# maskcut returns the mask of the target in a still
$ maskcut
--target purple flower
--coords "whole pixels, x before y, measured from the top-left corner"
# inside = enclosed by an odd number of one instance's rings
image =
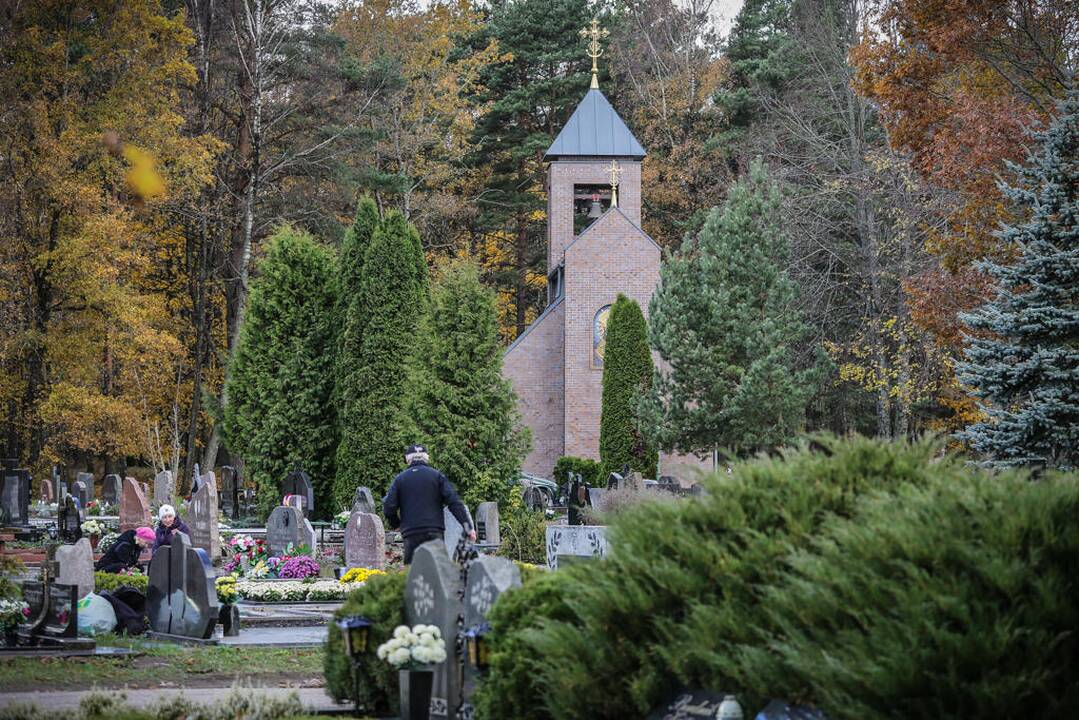
[[[315,560],[307,556],[296,556],[285,561],[278,572],[279,577],[294,579],[300,579],[319,575],[320,566]]]

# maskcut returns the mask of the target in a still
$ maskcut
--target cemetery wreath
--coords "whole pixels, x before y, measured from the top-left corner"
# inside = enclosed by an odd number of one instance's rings
[[[418,670],[427,666],[442,663],[447,659],[445,644],[439,628],[434,625],[417,624],[411,628],[405,625],[396,626],[392,638],[377,648],[377,656],[397,669]]]

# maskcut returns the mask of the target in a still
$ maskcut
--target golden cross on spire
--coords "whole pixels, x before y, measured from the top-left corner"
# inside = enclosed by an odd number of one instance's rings
[[[621,170],[616,160],[612,160],[608,169],[611,187],[611,207],[618,207],[618,201],[617,190],[621,173]]]
[[[599,22],[597,18],[593,18],[589,28],[584,28],[579,31],[579,35],[583,38],[589,38],[588,48],[586,51],[587,55],[592,58],[592,73],[591,88],[598,88],[598,72],[597,59],[603,55],[603,51],[600,45],[600,39],[605,38],[610,34],[608,30],[599,27]]]

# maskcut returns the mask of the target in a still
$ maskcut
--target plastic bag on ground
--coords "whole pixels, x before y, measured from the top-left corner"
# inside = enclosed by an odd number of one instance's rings
[[[111,632],[117,624],[116,614],[110,602],[96,593],[91,593],[77,602],[78,631],[80,635],[94,635],[106,632]]]

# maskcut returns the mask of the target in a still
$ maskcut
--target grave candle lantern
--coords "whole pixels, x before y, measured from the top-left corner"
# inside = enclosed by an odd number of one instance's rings
[[[488,638],[491,628],[489,623],[485,622],[474,626],[464,633],[469,663],[479,672],[485,672],[489,665],[489,645]]]
[[[359,669],[359,665],[367,649],[372,622],[361,616],[349,616],[339,619],[336,624],[341,631],[345,653],[351,660],[353,672],[353,697],[356,717],[360,717]]]

